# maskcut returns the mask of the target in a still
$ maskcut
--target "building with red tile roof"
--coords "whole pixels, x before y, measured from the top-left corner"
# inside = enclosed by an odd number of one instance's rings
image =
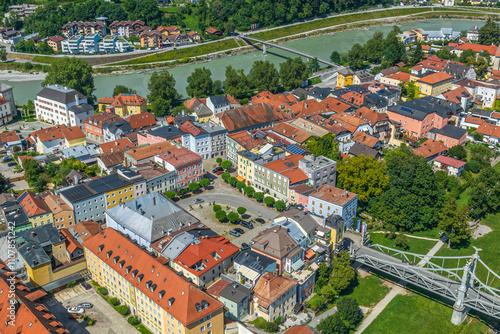
[[[224,111],[216,115],[212,118],[212,122],[222,126],[230,133],[245,130],[253,130],[268,127],[280,122],[289,118],[289,116],[284,112],[275,107],[262,103],[249,105]]]
[[[130,115],[136,115],[147,111],[147,99],[136,94],[129,94],[121,93],[113,98],[109,98],[105,97],[101,98],[98,102],[99,110],[103,111],[105,108],[106,112],[118,115],[122,117],[126,117]]]
[[[490,143],[499,143],[500,141],[500,126],[496,125],[497,124],[492,124],[485,122],[484,122],[477,128],[476,132],[477,132],[483,135],[485,141],[489,142]]]
[[[498,47],[494,45],[490,45],[488,46],[479,44],[469,43],[463,43],[456,47],[452,52],[460,56],[462,52],[470,49],[477,53],[480,53],[486,51],[491,55],[495,55],[497,51]]]
[[[443,93],[442,92],[442,97],[447,100],[455,103],[463,105],[468,106],[468,104],[472,102],[473,98],[473,96],[468,92],[466,88],[462,87],[458,87],[454,89]],[[465,97],[465,101],[461,100]],[[463,109],[466,110],[466,108]]]
[[[175,145],[167,141],[153,144],[143,147],[135,148],[125,152],[125,165],[128,166],[136,166],[134,165],[145,163],[154,159],[155,155],[156,155],[178,148]]]
[[[311,134],[300,129],[288,123],[283,122],[272,128],[272,131],[281,137],[286,138],[289,142],[297,144],[302,144],[311,137]]]
[[[34,333],[41,334],[68,334],[70,333],[63,325],[43,304],[35,302],[39,290],[32,292],[22,282],[7,266],[3,261],[0,261],[0,300],[0,317],[6,325],[2,329],[2,334],[30,334]]]
[[[397,72],[381,78],[380,82],[384,84],[390,85],[393,86],[397,86],[401,83],[409,83],[412,75],[410,73],[404,72]]]
[[[218,36],[223,36],[223,32],[212,27],[210,27],[205,30],[206,33]]]
[[[322,104],[331,112],[340,113],[346,112],[350,110],[351,109],[355,109],[350,105],[339,99],[338,98],[330,96],[320,102]]]
[[[138,130],[142,130],[150,128],[156,125],[156,121],[155,116],[148,112],[144,112],[135,115],[131,115],[125,119],[130,125],[134,131]]]
[[[296,325],[287,330],[284,334],[320,334],[320,332],[312,327],[311,327],[307,325]]]
[[[173,268],[178,272],[183,272],[185,276],[192,279],[194,284],[201,286],[206,286],[219,278],[224,271],[232,267],[234,255],[239,252],[239,247],[233,245],[227,238],[220,236],[215,237],[204,237],[200,238],[185,248],[173,261]]]
[[[441,155],[447,152],[447,147],[442,143],[438,141],[432,139],[428,139],[419,147],[413,150],[416,155],[421,155],[429,161],[430,161],[434,160],[437,156]]]
[[[264,91],[254,96],[250,99],[251,104],[264,103],[282,109],[286,108],[296,102],[298,100],[291,94],[287,96],[280,94],[274,94],[267,90]]]
[[[86,119],[84,123],[85,127],[85,133],[88,138],[94,139],[99,142],[103,142],[104,140],[103,128],[105,124],[112,124],[123,121],[123,118],[117,115],[105,112],[91,116]]]
[[[359,143],[371,148],[377,148],[381,147],[381,144],[378,138],[372,136],[364,132],[357,132],[357,133],[353,135],[352,140]]]
[[[176,183],[176,188],[186,187],[188,185],[193,182],[197,182],[203,178],[203,163],[202,165],[203,158],[202,156],[184,147],[177,148],[175,145],[173,148],[162,152],[155,155],[154,160],[155,162],[164,168],[169,171],[177,170]]]
[[[436,72],[425,76],[415,81],[415,85],[419,87],[419,94],[424,95],[437,96],[451,89],[451,86],[454,79],[453,76],[448,74],[444,72]]]
[[[271,322],[275,320],[279,317],[284,317],[292,314],[294,307],[296,303],[297,283],[294,279],[286,276],[276,276],[272,273],[266,272],[258,279],[254,289],[254,309],[256,314]]]
[[[330,116],[330,121],[341,126],[346,129],[354,135],[357,131],[368,131],[371,135],[373,132],[373,130],[368,121],[367,121],[362,118],[358,117],[345,113],[338,113]]]
[[[43,199],[38,194],[31,191],[26,191],[17,199],[24,212],[34,227],[53,223],[52,213],[47,205]]]
[[[129,150],[135,146],[132,143],[129,139],[125,137],[117,140],[104,143],[100,145],[100,147],[103,153],[110,153],[122,150]]]
[[[0,138],[1,144],[7,144],[10,142],[19,141],[20,139],[18,134],[14,131],[10,131],[6,132],[0,133]]]
[[[43,154],[53,153],[63,149],[79,145],[86,145],[85,135],[78,125],[69,128],[64,125],[58,125],[53,127],[38,130],[31,133],[30,136],[35,143],[37,152]]]
[[[107,289],[112,297],[116,297],[123,301],[135,314],[139,314],[144,325],[152,332],[166,333],[168,329],[175,332],[186,332],[199,333],[208,328],[214,333],[222,333],[224,329],[224,314],[223,306],[220,302],[190,283],[117,231],[111,228],[107,228],[83,243],[87,260],[89,264],[88,269],[96,282]],[[114,282],[127,281],[128,291],[119,291],[114,288]],[[159,311],[159,315],[150,313],[151,309]],[[128,295],[130,291],[136,298],[130,299]],[[108,279],[104,279],[105,274]]]
[[[315,115],[328,113],[329,109],[324,105],[326,104],[321,103],[314,99],[304,100],[299,102],[292,105],[286,109],[293,117],[306,117]]]
[[[70,205],[63,200],[60,195],[51,194],[43,198],[46,205],[52,213],[53,217],[53,222],[57,229],[71,226],[75,224],[73,210]]]
[[[435,166],[439,169],[443,169],[447,171],[449,175],[460,177],[462,172],[465,167],[467,163],[463,161],[449,157],[449,156],[440,155],[434,159],[434,166]]]
[[[232,133],[226,135],[227,145],[226,149],[226,153],[227,159],[231,161],[235,164],[237,163],[237,152],[243,150],[250,150],[264,145],[267,143],[267,139],[261,136],[257,136],[258,130],[249,131],[245,130]]]

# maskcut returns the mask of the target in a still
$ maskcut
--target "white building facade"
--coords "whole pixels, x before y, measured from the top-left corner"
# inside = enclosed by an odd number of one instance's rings
[[[70,113],[70,108],[77,106],[88,105],[86,97],[82,94],[73,89],[56,85],[48,85],[39,92],[35,100],[35,112],[37,119],[48,122],[54,125],[82,126],[79,114],[79,112],[75,110]],[[90,110],[88,116],[93,115],[93,108],[90,114]]]

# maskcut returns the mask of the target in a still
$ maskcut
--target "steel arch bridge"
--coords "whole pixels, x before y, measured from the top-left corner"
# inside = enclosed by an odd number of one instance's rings
[[[421,288],[427,291],[435,293],[448,299],[454,301],[451,323],[458,325],[464,320],[469,310],[472,309],[491,317],[500,320],[500,290],[490,285],[495,279],[500,285],[500,276],[488,267],[480,258],[478,253],[479,249],[472,256],[460,256],[450,257],[421,255],[398,250],[376,244],[370,247],[364,246],[358,247],[350,246],[351,259],[361,264],[391,275]],[[487,272],[485,281],[478,278],[475,271],[480,267]]]

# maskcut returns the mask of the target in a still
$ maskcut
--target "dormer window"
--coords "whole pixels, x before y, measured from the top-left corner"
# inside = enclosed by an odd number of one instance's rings
[[[104,245],[100,245],[98,248],[98,252],[101,253],[104,247]]]
[[[118,256],[114,257],[113,260],[114,264],[117,264],[119,259],[121,258]]]
[[[146,282],[146,288],[149,289],[152,283],[152,281],[150,280]]]
[[[140,276],[139,274],[137,278],[138,282],[141,282],[142,278],[143,280],[144,274],[140,274]]]
[[[138,273],[138,270],[137,269],[133,271],[132,274],[132,278],[135,278]]]
[[[125,260],[123,260],[119,262],[119,268],[123,268],[124,264],[125,264]]]
[[[132,266],[130,265],[126,267],[126,273],[128,274],[132,268]]]
[[[106,253],[108,260],[110,258],[113,252],[114,251],[109,251]]]
[[[165,290],[161,290],[159,293],[159,299],[161,300],[165,294]]]
[[[157,287],[157,284],[152,284],[154,285],[151,285],[150,291],[153,293]]]
[[[176,298],[172,297],[168,299],[168,305],[170,308],[173,304],[175,300],[175,299]]]

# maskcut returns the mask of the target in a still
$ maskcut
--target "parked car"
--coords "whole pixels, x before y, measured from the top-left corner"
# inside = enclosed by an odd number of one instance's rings
[[[240,225],[249,229],[253,229],[254,228],[252,223],[247,221],[241,221]]]
[[[225,170],[221,167],[217,167],[215,168],[214,168],[212,172],[215,173],[220,172],[218,171],[222,171]]]
[[[235,228],[234,230],[238,232],[240,234],[244,234],[245,232],[243,229],[239,228]]]
[[[242,243],[241,248],[242,249],[248,249],[250,246],[246,243]]]
[[[86,302],[78,304],[77,308],[89,309],[93,308],[93,304],[89,302]]]
[[[82,318],[85,314],[85,309],[76,307],[71,307],[67,309],[68,315],[69,313],[69,318],[73,318],[78,319]]]
[[[15,162],[11,162],[7,164],[9,165],[7,166],[12,167],[17,165],[17,163]]]
[[[265,224],[267,222],[263,219],[261,218],[257,218],[254,220],[262,224]]]
[[[220,170],[216,172],[216,175],[220,175],[224,173],[224,171],[222,170]]]
[[[7,162],[12,161],[12,157],[8,156],[4,156],[2,160],[4,161],[2,162]]]
[[[194,203],[196,204],[205,202],[204,201],[204,200],[200,198],[196,198],[198,199],[194,199]]]
[[[229,234],[235,236],[235,237],[239,237],[241,234],[237,231],[235,230],[237,229],[232,229],[234,230],[229,231]]]
[[[91,289],[91,285],[87,282],[82,282],[81,285],[87,290]]]

